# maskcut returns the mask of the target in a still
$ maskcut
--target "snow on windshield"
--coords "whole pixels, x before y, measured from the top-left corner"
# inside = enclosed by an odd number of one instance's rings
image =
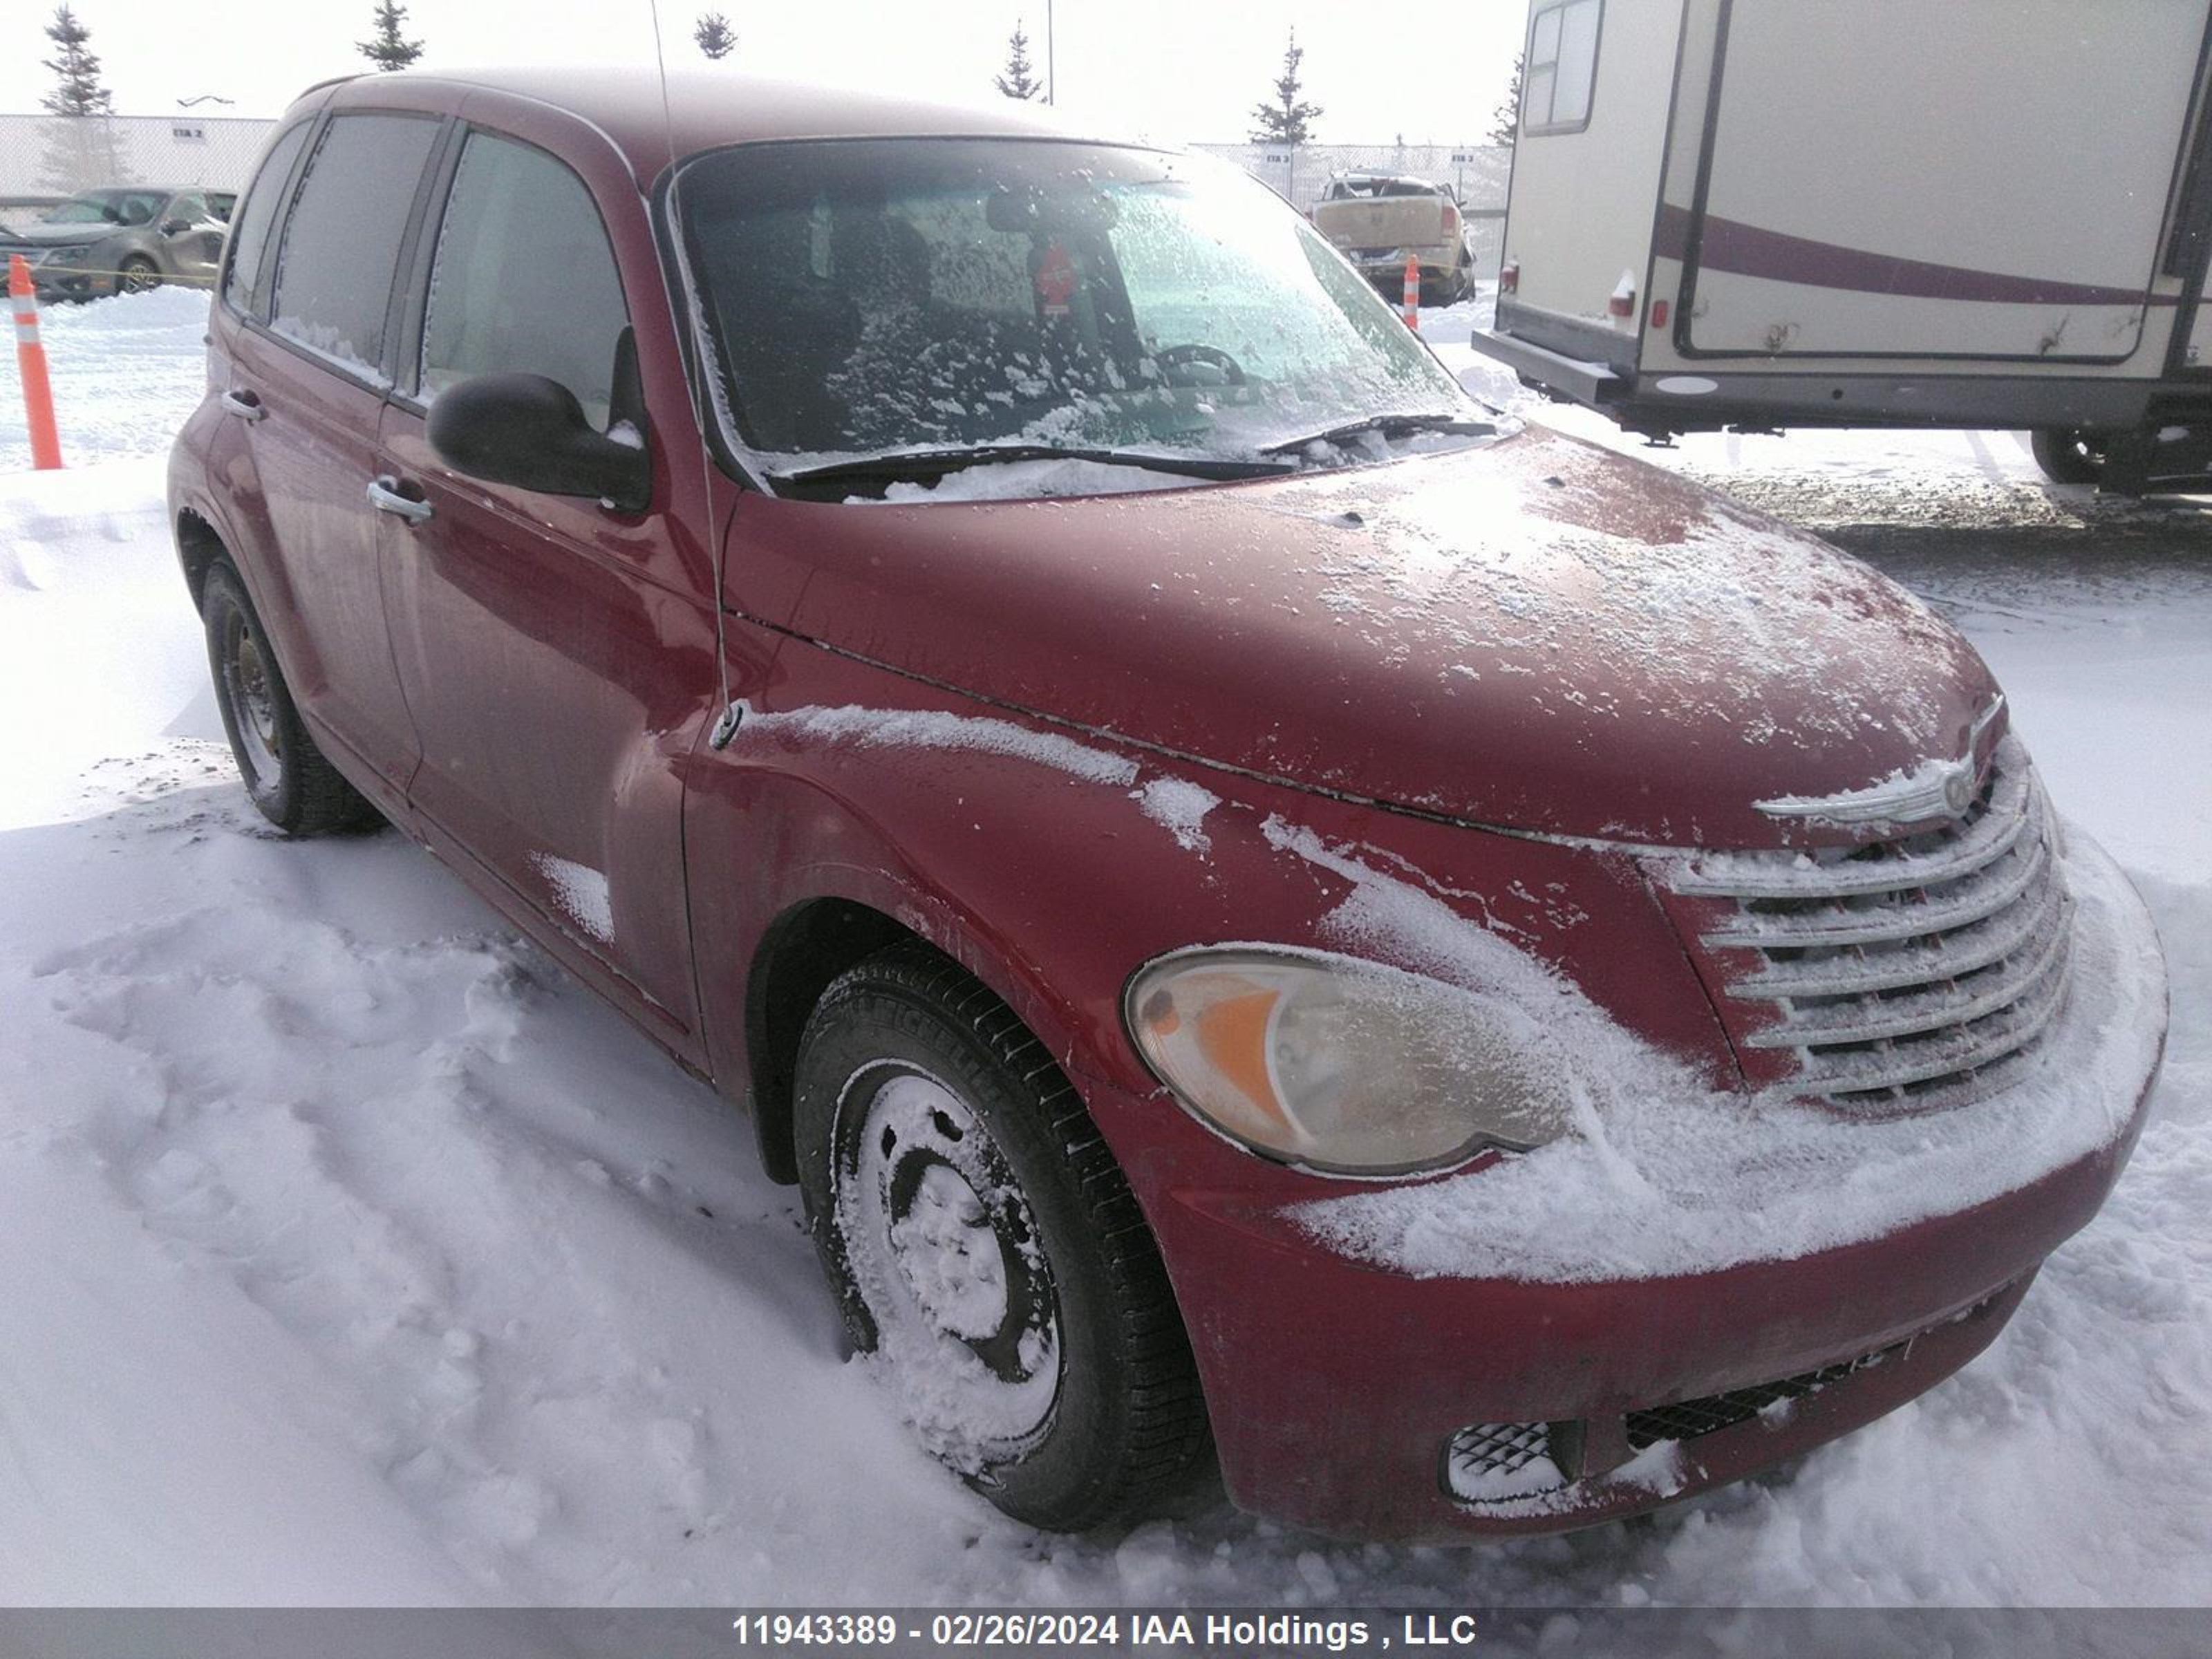
[[[782,464],[1007,443],[1250,459],[1268,446],[1380,415],[1483,416],[1364,280],[1280,200],[1232,168],[1163,153],[1042,141],[961,140],[754,145],[698,159],[681,176],[678,209],[730,408],[746,446]]]

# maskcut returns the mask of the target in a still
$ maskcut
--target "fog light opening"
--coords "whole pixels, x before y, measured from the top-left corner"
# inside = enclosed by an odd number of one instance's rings
[[[1504,1503],[1557,1491],[1570,1483],[1554,1449],[1553,1424],[1539,1423],[1489,1423],[1468,1425],[1456,1431],[1446,1444],[1445,1486],[1455,1501],[1473,1504]]]

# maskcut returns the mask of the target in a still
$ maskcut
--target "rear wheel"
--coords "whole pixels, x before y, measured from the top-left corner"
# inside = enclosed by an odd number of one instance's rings
[[[231,568],[219,562],[210,570],[204,585],[201,607],[216,698],[228,737],[249,796],[264,816],[289,835],[312,836],[378,823],[376,810],[324,757],[302,723],[265,634],[238,576]]]
[[[1008,1515],[1040,1528],[1077,1531],[1148,1511],[1180,1484],[1205,1450],[1208,1434],[1193,1358],[1158,1252],[1124,1179],[1076,1093],[1006,1006],[964,970],[921,945],[900,945],[871,958],[832,982],[809,1022],[797,1068],[793,1126],[809,1224],[857,1348],[870,1354],[926,1447]]]
[[[2102,435],[2069,428],[2043,428],[2032,433],[2032,449],[2038,465],[2050,479],[2057,483],[2092,485],[2100,483],[2105,469],[2105,441]]]
[[[142,256],[132,256],[123,260],[118,267],[118,288],[121,292],[135,294],[147,292],[158,286],[161,280],[159,270],[153,261]]]

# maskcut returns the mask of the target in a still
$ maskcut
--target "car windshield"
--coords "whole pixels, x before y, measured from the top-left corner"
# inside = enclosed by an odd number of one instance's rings
[[[166,198],[163,193],[126,190],[105,190],[81,193],[47,210],[46,222],[69,224],[106,223],[129,227],[151,223]]]
[[[713,152],[688,163],[678,181],[678,213],[720,365],[724,407],[746,444],[782,473],[854,458],[999,446],[1097,454],[1157,453],[1226,463],[1250,459],[1309,434],[1478,420],[1484,413],[1375,292],[1305,221],[1257,182],[1224,164],[1158,152],[1036,139],[782,142]]]

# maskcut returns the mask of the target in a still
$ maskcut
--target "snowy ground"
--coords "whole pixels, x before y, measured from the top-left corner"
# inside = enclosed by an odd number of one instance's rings
[[[1692,441],[1654,457],[1833,534],[1948,609],[1993,661],[2058,801],[2126,865],[2152,902],[2172,954],[2177,1022],[2155,1117],[2111,1206],[2057,1255],[1993,1351],[1928,1397],[1792,1468],[1644,1523],[1468,1552],[1337,1547],[1238,1517],[1217,1498],[1122,1535],[1069,1541],[1012,1526],[920,1458],[848,1365],[788,1196],[756,1172],[744,1127],[396,835],[290,845],[269,835],[235,787],[161,517],[161,451],[199,385],[203,300],[167,291],[49,316],[69,472],[28,476],[12,364],[0,384],[0,1603],[1070,1601],[2098,1605],[2212,1600],[2203,1495],[2212,1486],[2212,526],[2194,505],[2126,509],[2044,488],[2011,436],[1858,434]],[[1464,344],[1473,307],[1428,319],[1446,359],[1495,387]]]

